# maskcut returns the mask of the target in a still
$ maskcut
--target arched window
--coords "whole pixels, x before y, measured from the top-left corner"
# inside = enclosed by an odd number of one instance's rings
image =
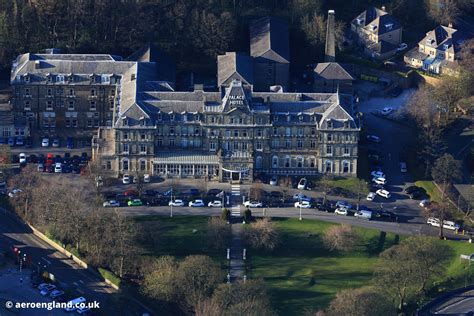
[[[285,167],[288,168],[290,167],[290,156],[285,156]]]
[[[279,165],[278,156],[273,156],[272,159],[272,168],[278,168]]]
[[[139,163],[140,165],[140,170],[142,171],[146,171],[147,167],[146,169],[146,161],[145,159],[141,159]]]
[[[349,173],[349,165],[350,165],[348,161],[344,161],[342,162],[343,168],[343,173]]]
[[[325,166],[325,172],[327,173],[331,173],[332,171],[332,162],[330,161],[326,161]]]
[[[302,168],[304,163],[304,158],[300,156],[298,157],[297,158],[297,166],[298,168]]]
[[[309,160],[309,166],[312,168],[316,167],[315,166],[315,159],[314,157],[310,157]]]
[[[262,167],[263,162],[263,158],[261,156],[257,156],[256,159],[256,169],[261,169]]]
[[[128,171],[129,169],[129,160],[127,159],[123,159],[122,164],[122,170],[124,171]]]

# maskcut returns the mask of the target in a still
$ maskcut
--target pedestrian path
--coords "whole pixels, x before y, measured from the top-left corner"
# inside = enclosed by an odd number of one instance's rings
[[[241,189],[240,184],[232,184],[231,189],[231,201],[230,199],[231,205],[231,216],[235,217],[239,217],[241,216],[240,205],[240,199]]]
[[[230,260],[229,265],[230,269],[229,273],[230,279],[229,281],[232,282],[244,279],[245,273],[245,263],[243,259],[243,250],[242,235],[243,225],[241,219],[241,214],[240,205],[242,201],[241,198],[241,188],[240,184],[232,184],[231,189],[230,205],[231,213],[231,226],[232,238],[230,246]]]

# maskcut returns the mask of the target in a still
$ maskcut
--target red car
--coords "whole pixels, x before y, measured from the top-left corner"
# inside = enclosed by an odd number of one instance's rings
[[[125,190],[124,195],[128,197],[135,196],[139,196],[139,192],[135,190],[131,189],[126,191]]]

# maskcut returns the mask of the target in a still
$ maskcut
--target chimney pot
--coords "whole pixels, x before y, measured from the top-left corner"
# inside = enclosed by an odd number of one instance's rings
[[[381,10],[385,12],[386,11],[386,7],[384,5],[383,7],[382,5]]]

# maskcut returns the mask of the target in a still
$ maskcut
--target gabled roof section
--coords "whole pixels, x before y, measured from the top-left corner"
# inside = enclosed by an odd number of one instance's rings
[[[369,8],[357,16],[351,23],[358,26],[363,28],[374,34],[381,35],[395,30],[401,28],[401,25],[396,18],[384,11],[380,9],[373,7],[369,7]]]
[[[176,74],[175,63],[173,59],[167,54],[163,51],[158,48],[154,43],[149,42],[126,59],[129,61],[143,62],[150,63],[155,63],[159,66],[156,67],[157,75],[158,80],[163,81],[167,81],[173,83],[176,81]]]
[[[331,62],[327,63],[320,63],[316,64],[316,66],[314,70],[315,74],[315,79],[336,80],[355,80],[353,76],[340,64],[335,62]]]
[[[149,112],[144,108],[137,103],[136,102],[131,105],[121,114],[119,119],[115,122],[115,127],[120,127],[124,126],[123,124],[123,120],[127,118],[127,126],[135,126],[140,124],[140,120],[143,119],[150,119],[151,117]]]
[[[459,47],[460,33],[455,29],[451,27],[448,27],[440,25],[434,29],[426,33],[425,37],[421,43],[441,50],[453,52],[457,51]]]
[[[249,100],[251,100],[251,96],[247,95],[250,93],[243,86],[241,81],[237,80],[233,80],[229,87],[226,90],[224,97],[222,101],[223,111],[228,112],[238,108],[243,110],[246,112],[250,112]]]
[[[220,55],[217,57],[218,61],[218,86],[220,86],[230,79],[238,79],[247,84],[252,85],[253,83],[253,60],[250,56],[234,52],[226,52],[225,55]]]
[[[359,127],[353,116],[349,113],[352,113],[352,104],[351,106],[352,99],[350,98],[344,97],[338,93],[336,93],[330,98],[333,102],[331,106],[323,113],[319,126],[322,130],[323,129],[329,128],[328,124],[330,120],[332,124],[331,128],[347,128],[354,129]]]
[[[264,17],[253,21],[250,25],[250,52],[252,57],[259,57],[282,63],[290,63],[289,34],[287,22],[274,17]]]

